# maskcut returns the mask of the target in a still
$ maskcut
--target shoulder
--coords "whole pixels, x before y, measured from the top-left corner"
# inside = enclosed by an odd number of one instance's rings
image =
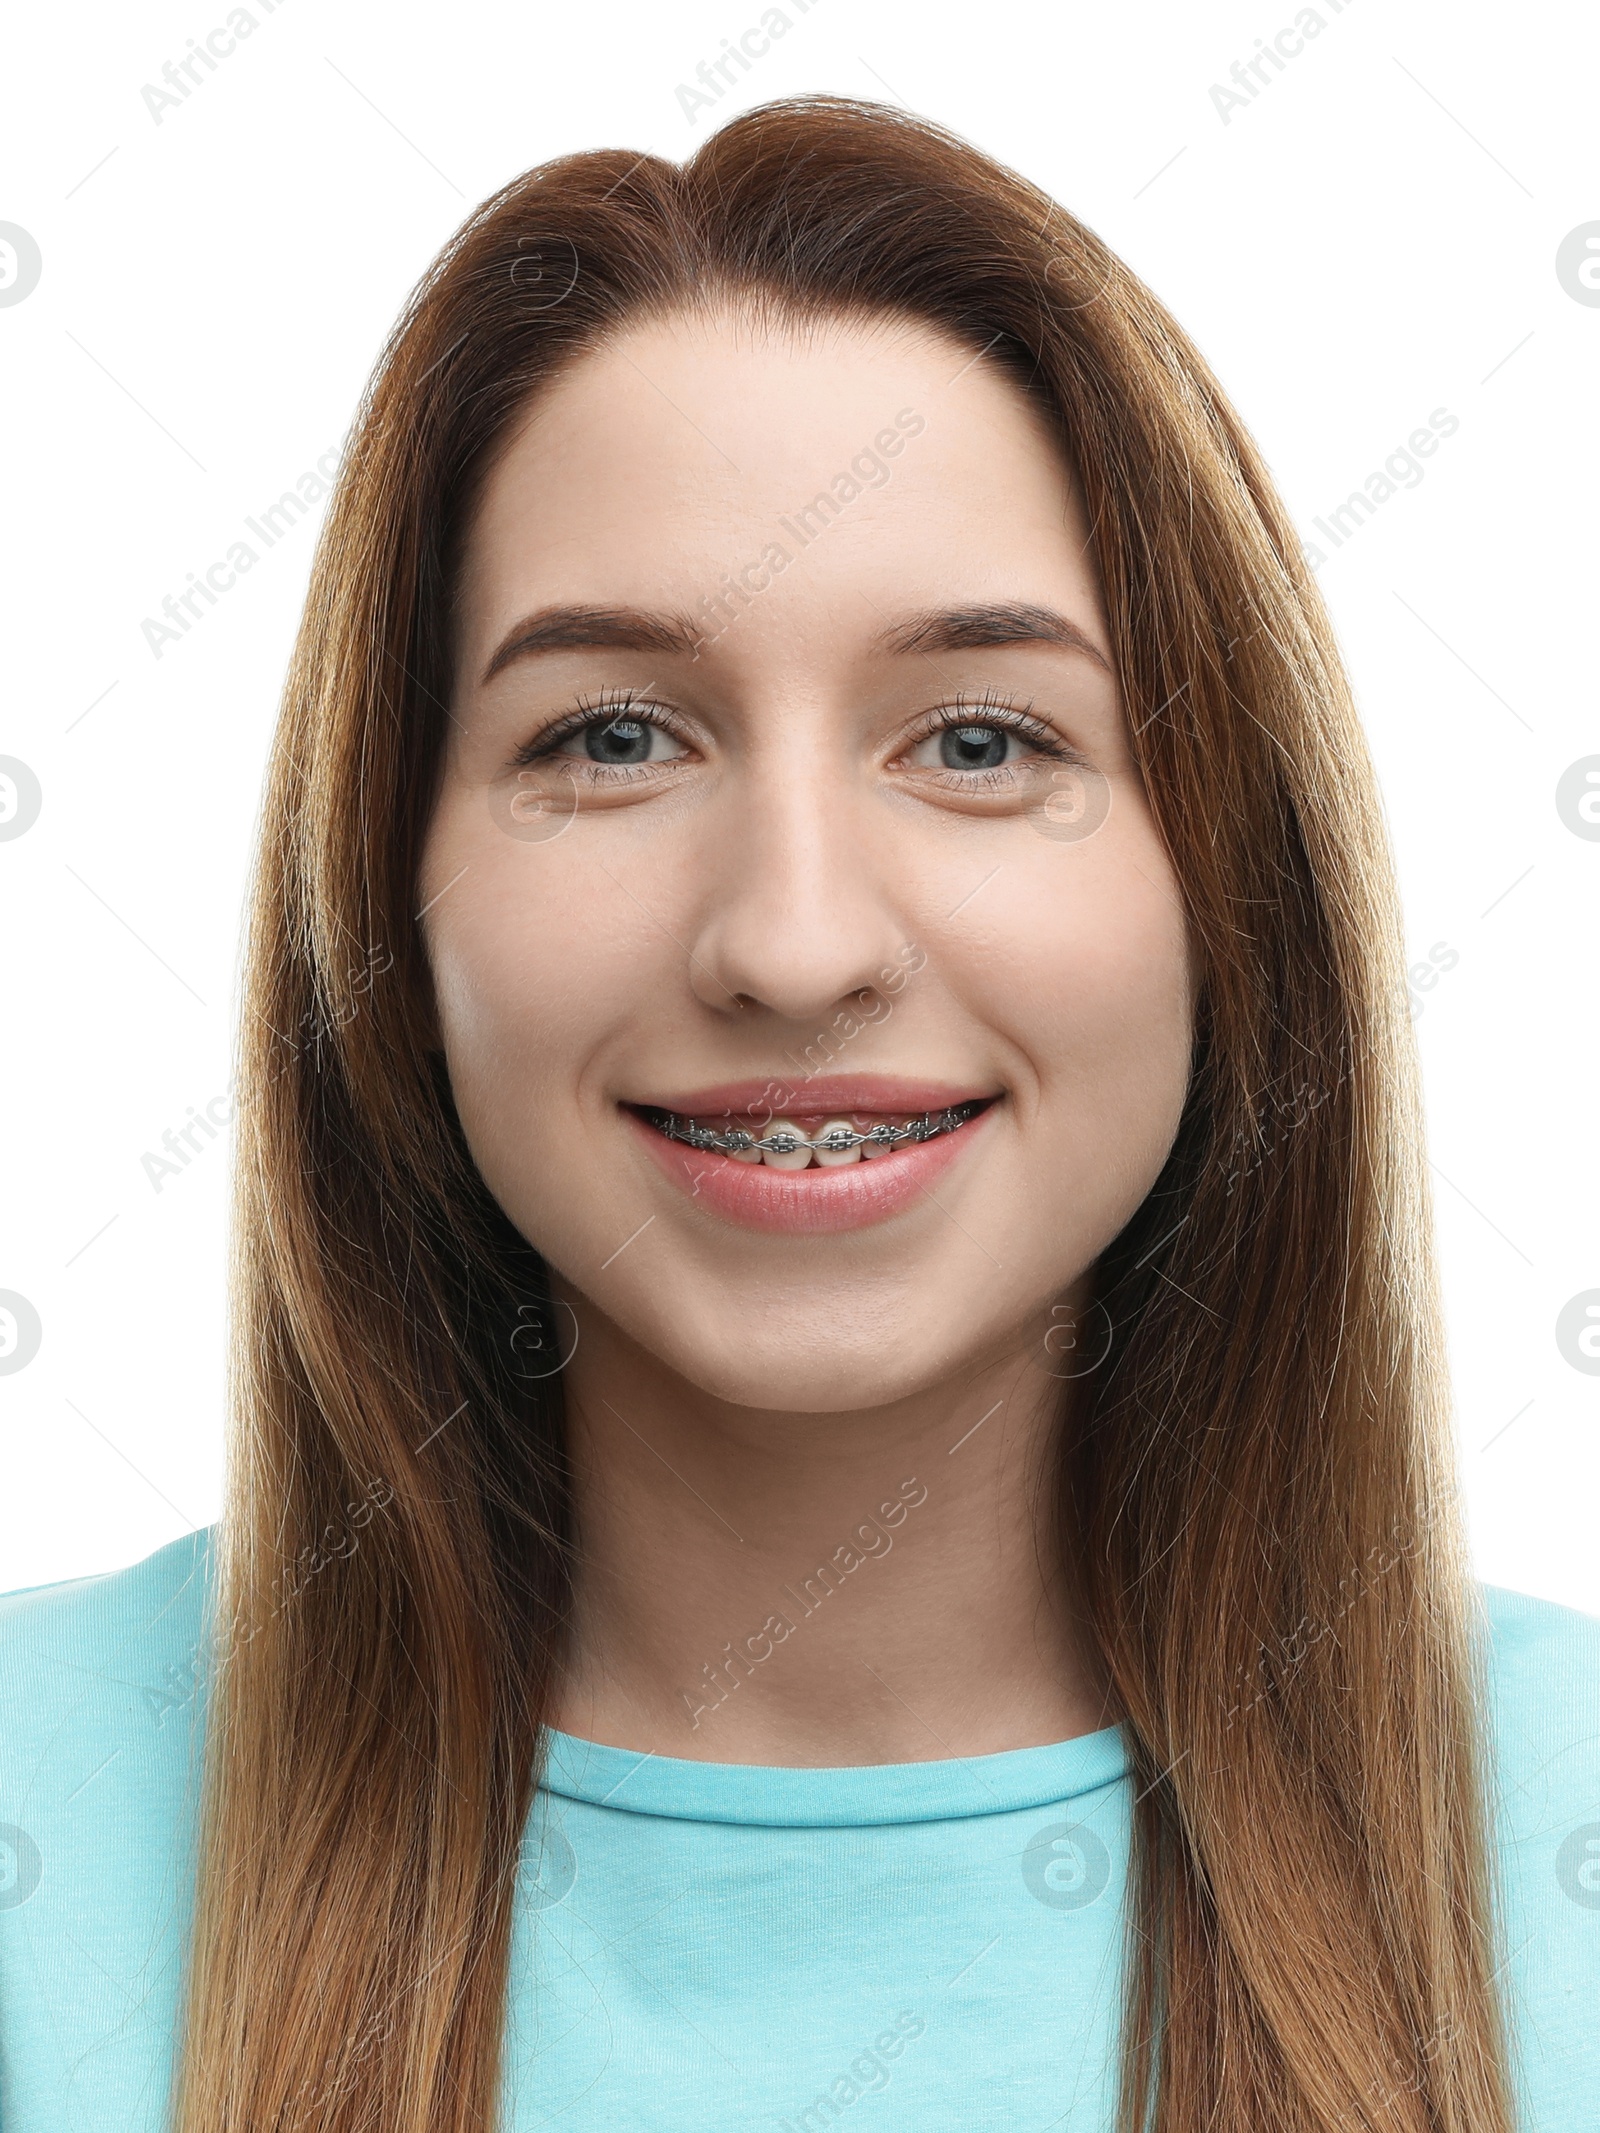
[[[1600,1617],[1505,1589],[1480,1587],[1485,1618],[1490,1798],[1497,1886],[1505,1950],[1501,1968],[1508,1988],[1524,2122],[1553,2132],[1592,2123],[1592,2100],[1600,2084],[1600,2039],[1592,2015],[1600,2000]]]
[[[1600,1617],[1504,1588],[1485,1585],[1479,1588],[1487,1629],[1486,1653],[1489,1711],[1500,1777],[1526,1795],[1535,1789],[1545,1805],[1556,1806],[1565,1796],[1600,1813]]]
[[[211,1577],[214,1525],[176,1539],[125,1568],[0,1594],[0,1816],[10,1821],[53,1790],[52,1767],[72,1767],[88,1739],[129,1728],[133,1737],[165,1730],[174,1712],[188,1705],[198,1681]]]
[[[106,1572],[0,1593],[0,1680],[7,1692],[47,1678],[62,1682],[64,1670],[91,1669],[131,1648],[158,1648],[192,1624],[198,1631],[209,1586],[215,1526],[207,1525],[166,1544],[131,1565]]]
[[[138,1610],[149,1597],[167,1601],[203,1575],[217,1529],[207,1524],[164,1545],[129,1566],[76,1578],[0,1591],[0,1635],[9,1647],[16,1637],[50,1625],[81,1624]]]
[[[1514,1668],[1528,1660],[1554,1660],[1557,1664],[1600,1667],[1600,1616],[1510,1589],[1482,1583],[1478,1588],[1490,1628],[1496,1665]]]
[[[114,1571],[0,1594],[0,1914],[0,2122],[45,2130],[92,2123],[155,2132],[175,2034],[182,1934],[192,1895],[192,1850],[201,1762],[205,1668],[214,1527],[205,1527]]]

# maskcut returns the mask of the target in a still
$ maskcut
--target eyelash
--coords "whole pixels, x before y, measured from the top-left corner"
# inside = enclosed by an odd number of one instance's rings
[[[588,727],[631,716],[685,744],[688,739],[657,699],[633,690],[603,690],[597,698],[579,697],[574,708],[521,746],[513,758],[513,767],[519,769],[555,757],[563,742]],[[591,787],[614,790],[625,784],[652,780],[680,766],[674,763],[606,764],[575,756],[561,758],[567,774]]]
[[[580,695],[572,711],[563,715],[520,747],[513,758],[513,766],[520,769],[554,754],[564,741],[587,726],[631,714],[683,741],[684,737],[665,718],[648,714],[662,708],[653,700],[631,690],[603,690],[595,700]],[[591,762],[581,766],[587,775],[597,774],[604,782],[613,782],[639,771],[660,770],[660,765],[607,765]]]
[[[981,724],[1016,733],[1034,744],[1036,752],[1057,760],[1082,761],[1080,754],[1026,707],[1013,704],[989,689],[972,698],[960,693],[929,716],[900,751],[904,755],[933,736],[954,727]],[[513,767],[522,768],[554,755],[563,742],[589,725],[630,714],[681,741],[685,739],[656,700],[628,690],[607,691],[594,699],[580,697],[572,709],[520,747],[513,758]],[[1013,782],[1016,766],[1007,764],[982,771],[937,770],[933,775],[968,791]],[[657,773],[668,765],[607,765],[587,761],[580,766],[587,779],[612,785]]]
[[[959,694],[933,712],[907,744],[906,753],[941,732],[960,726],[981,725],[1011,732],[1032,742],[1037,753],[1058,760],[1080,762],[1086,760],[1048,725],[1033,716],[1027,707],[1014,704],[989,689],[974,698]],[[1006,764],[983,771],[958,771],[942,768],[931,774],[967,792],[1014,783],[1019,764]]]

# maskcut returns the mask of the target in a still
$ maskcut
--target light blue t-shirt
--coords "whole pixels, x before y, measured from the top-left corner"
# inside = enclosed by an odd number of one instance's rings
[[[507,2013],[502,2133],[745,2133],[745,2129],[862,2133],[1105,2133],[1112,2120],[1130,1786],[1115,1728],[1059,1744],[967,1759],[835,1769],[753,1767],[646,1756],[557,1734],[524,1842]],[[166,2125],[183,1939],[190,1918],[211,1527],[121,1570],[0,1598],[0,2133],[156,2133]],[[1487,1587],[1500,1855],[1507,1895],[1505,1984],[1517,2039],[1524,2133],[1591,2133],[1600,2123],[1600,1620]]]

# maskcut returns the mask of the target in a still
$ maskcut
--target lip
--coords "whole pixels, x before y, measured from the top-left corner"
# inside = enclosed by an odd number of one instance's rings
[[[807,1117],[862,1112],[918,1114],[996,1097],[1000,1093],[993,1088],[886,1076],[797,1076],[732,1082],[673,1092],[630,1096],[626,1102],[704,1120],[719,1115],[769,1114]]]
[[[864,1228],[890,1219],[920,1201],[986,1130],[1000,1103],[994,1102],[963,1125],[927,1141],[907,1143],[888,1156],[837,1167],[784,1171],[762,1164],[743,1164],[719,1152],[696,1150],[668,1139],[625,1106],[620,1114],[665,1177],[709,1213],[740,1227],[774,1233],[835,1233]],[[976,1098],[958,1094],[927,1101],[932,1084],[857,1081],[822,1084],[825,1090],[853,1090],[856,1100],[825,1105],[830,1111],[904,1110],[918,1112]],[[771,1084],[743,1083],[694,1092],[693,1113],[747,1110],[763,1099]],[[883,1090],[887,1087],[915,1089],[916,1102],[884,1101]],[[652,1106],[691,1114],[688,1100]],[[713,1106],[706,1101],[712,1092],[722,1099]],[[741,1101],[727,1101],[731,1089]]]

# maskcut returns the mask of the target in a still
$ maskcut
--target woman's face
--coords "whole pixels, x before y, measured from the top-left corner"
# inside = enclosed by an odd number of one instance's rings
[[[450,736],[419,887],[443,1044],[463,1129],[489,1187],[590,1326],[610,1325],[705,1393],[757,1407],[839,1412],[909,1396],[1006,1355],[1038,1352],[1052,1319],[1159,1175],[1184,1104],[1192,989],[1182,903],[1131,757],[1083,510],[1072,475],[1037,412],[991,365],[929,331],[839,323],[809,338],[767,333],[734,315],[643,324],[578,362],[533,403],[489,476],[465,548]],[[819,1151],[697,1148],[660,1130],[867,1132],[973,1104],[934,1137]]]

